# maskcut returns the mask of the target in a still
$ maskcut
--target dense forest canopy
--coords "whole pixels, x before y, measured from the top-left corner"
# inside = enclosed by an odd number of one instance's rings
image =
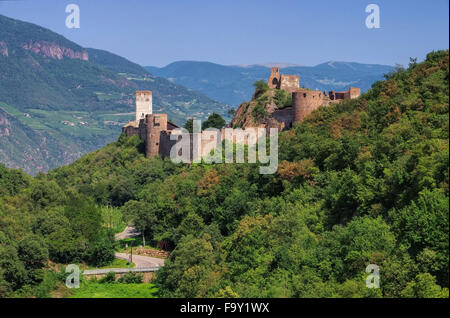
[[[257,164],[174,165],[170,160],[145,158],[139,138],[121,136],[118,141],[83,157],[74,163],[31,178],[19,171],[0,167],[0,295],[5,296],[23,293],[41,285],[48,261],[66,263],[82,261],[97,264],[110,261],[113,251],[112,234],[101,226],[98,209],[104,206],[119,207],[128,222],[132,223],[152,241],[167,240],[174,249],[157,276],[159,296],[198,297],[448,297],[449,273],[449,50],[430,53],[421,64],[412,59],[408,69],[398,68],[356,100],[348,100],[313,112],[303,123],[280,135],[279,168],[275,175],[260,175]],[[366,266],[374,263],[380,267],[380,289],[370,289],[365,286]]]

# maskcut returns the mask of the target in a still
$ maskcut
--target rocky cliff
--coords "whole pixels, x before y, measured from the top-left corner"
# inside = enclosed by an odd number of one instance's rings
[[[257,88],[250,101],[242,103],[235,112],[232,120],[230,126],[234,128],[244,128],[252,127],[277,128],[281,131],[292,127],[292,119],[293,115],[291,94],[285,91],[270,88],[263,84],[262,87]]]
[[[27,43],[22,44],[22,48],[26,50],[30,50],[37,54],[39,54],[45,57],[51,58],[59,60],[63,59],[65,57],[72,59],[78,59],[88,61],[88,54],[86,50],[82,50],[76,51],[70,48],[65,47],[57,44],[44,41],[30,41]],[[6,57],[8,52],[6,47]],[[1,49],[1,42],[0,44],[0,51]]]

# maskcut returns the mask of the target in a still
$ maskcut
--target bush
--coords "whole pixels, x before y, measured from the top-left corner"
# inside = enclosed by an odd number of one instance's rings
[[[138,284],[143,282],[143,276],[142,274],[138,274],[134,272],[130,272],[126,274],[118,279],[119,284],[120,283],[133,284]]]
[[[116,275],[115,272],[111,272],[113,271],[109,272],[105,275],[105,276],[101,278],[98,282],[102,284],[106,284],[115,283],[116,279]]]
[[[89,264],[95,266],[101,267],[110,264],[114,259],[114,244],[105,240],[96,243],[88,249],[86,258]]]
[[[255,87],[255,98],[263,94],[269,90],[269,87],[267,83],[263,80],[259,80],[259,81],[254,82],[253,86]]]
[[[252,116],[257,120],[259,120],[263,118],[267,115],[267,113],[263,105],[262,105],[258,103],[253,109],[252,112]]]
[[[274,101],[278,108],[278,109],[282,109],[289,106],[292,106],[292,94],[289,93],[283,90],[276,90],[275,92]]]
[[[203,121],[202,128],[204,130],[210,128],[215,128],[220,129],[226,125],[226,121],[218,114],[217,113],[213,113],[213,114],[209,116],[207,120],[204,123]]]

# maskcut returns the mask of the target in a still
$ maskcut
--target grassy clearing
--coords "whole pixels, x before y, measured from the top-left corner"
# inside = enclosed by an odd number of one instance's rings
[[[116,258],[111,264],[101,267],[89,267],[83,268],[83,270],[90,269],[101,269],[120,268],[131,268],[135,267],[135,263],[133,263],[129,264],[128,261],[122,259],[118,259]]]
[[[116,283],[112,283],[102,284],[103,283],[85,281],[81,285],[79,289],[72,289],[72,294],[71,292],[70,298],[156,298],[157,288],[152,284],[147,283],[135,284]]]
[[[118,233],[122,232],[125,228],[126,227],[126,223],[123,219],[122,212],[118,209],[110,207],[101,207],[101,211],[103,219],[103,223],[105,227],[112,228],[114,232],[114,233]]]

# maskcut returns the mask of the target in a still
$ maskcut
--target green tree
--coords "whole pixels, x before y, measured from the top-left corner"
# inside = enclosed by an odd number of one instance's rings
[[[191,118],[187,120],[183,127],[187,130],[188,130],[189,133],[193,133],[193,123],[194,119]]]
[[[269,87],[267,83],[263,80],[259,80],[259,81],[254,82],[253,86],[255,87],[255,98],[263,94],[269,90]]]
[[[38,282],[40,282],[43,278],[44,273],[42,269],[47,264],[49,256],[48,250],[43,239],[36,235],[29,234],[20,241],[18,245],[18,254],[19,258],[22,262],[28,272],[27,274],[28,278],[28,283],[32,284]]]
[[[436,280],[435,277],[428,273],[421,273],[416,276],[415,280],[410,282],[402,292],[401,296],[405,298],[449,298],[449,292],[448,288],[443,288],[436,284]]]
[[[226,122],[219,114],[215,113],[214,113],[210,115],[207,120],[202,123],[202,130],[205,130],[209,128],[214,128],[219,129],[223,128],[226,124]]]

